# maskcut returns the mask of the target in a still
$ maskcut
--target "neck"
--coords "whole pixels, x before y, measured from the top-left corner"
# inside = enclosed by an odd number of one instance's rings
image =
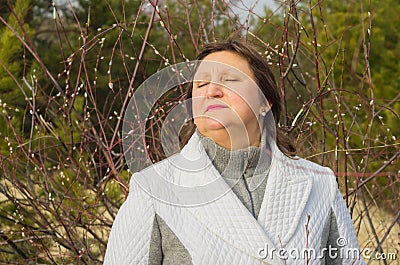
[[[235,128],[229,129],[209,130],[201,133],[205,136],[213,140],[214,142],[223,147],[230,150],[235,150],[247,148],[250,146],[255,146],[259,147],[260,145],[261,133],[258,127],[253,131],[246,130],[243,133],[243,129],[239,129]]]

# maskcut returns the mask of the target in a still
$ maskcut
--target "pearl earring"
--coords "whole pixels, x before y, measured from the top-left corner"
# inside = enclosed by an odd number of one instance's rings
[[[264,117],[265,117],[270,108],[266,107],[261,107],[260,110],[260,115]]]

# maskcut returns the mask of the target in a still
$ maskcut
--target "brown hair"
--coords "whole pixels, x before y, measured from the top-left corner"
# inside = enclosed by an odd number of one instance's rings
[[[287,156],[294,156],[296,151],[296,147],[289,137],[280,129],[278,125],[282,110],[282,101],[283,97],[281,91],[277,86],[275,79],[268,65],[268,62],[260,55],[256,49],[236,38],[231,38],[225,41],[209,43],[203,48],[197,56],[196,60],[203,60],[207,55],[221,51],[231,51],[241,56],[247,60],[252,71],[256,79],[256,82],[263,94],[272,106],[271,107],[275,122],[276,132],[277,139],[276,139],[278,148]],[[192,86],[189,86],[185,99],[190,99],[192,96]],[[194,130],[194,123],[193,126],[188,134],[192,134]]]

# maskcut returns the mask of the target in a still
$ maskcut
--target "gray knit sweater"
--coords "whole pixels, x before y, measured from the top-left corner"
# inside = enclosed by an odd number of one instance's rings
[[[257,220],[261,205],[264,195],[271,159],[267,152],[262,151],[261,148],[252,146],[245,149],[231,151],[220,146],[208,138],[204,137],[197,131],[204,148],[212,161],[215,167],[236,195]],[[156,214],[153,225],[150,246],[149,264],[156,265],[174,265],[172,264],[187,265],[192,264],[192,260],[190,254],[174,233],[168,226],[161,217]],[[324,231],[322,241],[322,246],[326,246],[329,244],[333,247],[337,247],[336,240],[339,236],[335,215],[331,211],[331,217],[324,226]],[[338,259],[334,260],[327,258],[321,261],[321,264],[341,264],[341,260]],[[253,179],[258,179],[255,183]]]

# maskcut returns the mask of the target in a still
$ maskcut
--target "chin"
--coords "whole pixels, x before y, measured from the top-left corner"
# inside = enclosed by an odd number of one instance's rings
[[[220,122],[210,118],[201,118],[196,121],[195,122],[196,125],[200,132],[204,132],[211,131],[215,130],[226,129],[224,125]]]

